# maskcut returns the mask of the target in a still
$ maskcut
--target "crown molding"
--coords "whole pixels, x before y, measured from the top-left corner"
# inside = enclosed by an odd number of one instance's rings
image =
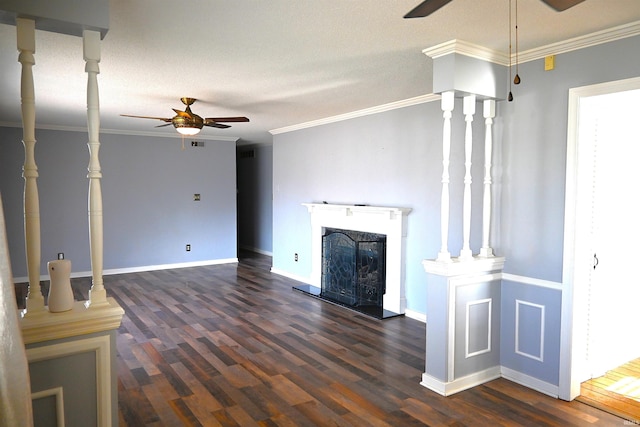
[[[503,52],[491,49],[462,40],[454,39],[429,48],[424,49],[422,52],[426,55],[434,59],[453,53],[458,53],[467,56],[495,63],[501,65],[509,65],[509,55]]]
[[[369,108],[316,120],[276,129],[268,131],[273,135],[280,134],[327,124],[374,114],[424,103],[440,100],[440,95],[431,94],[424,95]]]
[[[630,23],[626,24],[574,38],[518,53],[520,63],[526,62],[543,58],[550,55],[556,55],[606,43],[634,36],[640,35],[640,21]]]
[[[101,134],[109,134],[133,136],[146,136],[160,138],[181,138],[181,135],[176,133],[157,132],[149,131],[128,131],[115,129],[101,128],[99,132]],[[87,132],[87,128],[85,127],[64,126],[44,124],[36,125],[36,129],[45,130],[65,131],[70,132]],[[185,136],[185,139],[193,139],[215,141],[223,141],[236,142],[240,139],[239,137],[217,136],[207,136],[198,134],[193,136]],[[12,122],[0,122],[0,127],[22,128],[22,123]]]
[[[520,52],[517,55],[518,62],[522,63],[544,58],[550,55],[557,55],[630,37],[640,35],[640,21],[636,21],[563,41]],[[452,53],[456,53],[505,66],[515,63],[516,54],[512,53],[510,63],[508,53],[495,50],[460,40],[454,39],[423,50],[423,53],[433,59]]]

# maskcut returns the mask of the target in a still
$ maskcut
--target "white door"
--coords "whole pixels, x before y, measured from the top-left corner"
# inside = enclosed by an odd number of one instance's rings
[[[640,263],[640,210],[637,206],[640,202],[640,114],[640,77],[571,89],[569,93],[569,114],[568,121],[563,286],[559,398],[571,400],[580,394],[580,383],[640,355],[640,340],[636,339],[640,299],[640,280],[636,278],[635,264]]]
[[[639,128],[640,89],[590,97],[581,102],[581,112],[593,122],[588,125],[594,133],[591,137],[593,158],[593,209],[592,235],[594,256],[590,284],[591,289],[588,305],[588,358],[592,377],[601,376],[608,370],[640,356],[640,339],[636,338],[640,301],[640,281],[636,265],[640,260],[640,191],[638,187],[640,175],[640,135]]]

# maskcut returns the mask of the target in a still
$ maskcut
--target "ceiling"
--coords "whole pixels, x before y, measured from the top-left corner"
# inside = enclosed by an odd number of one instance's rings
[[[204,137],[240,138],[239,143],[270,143],[272,138],[269,131],[426,95],[431,92],[431,59],[421,51],[454,38],[507,53],[509,49],[509,2],[505,0],[455,0],[427,18],[403,19],[404,15],[422,0],[233,0],[192,0],[180,3],[167,0],[110,0],[110,29],[102,42],[99,83],[102,130],[179,136],[172,127],[155,128],[159,121],[119,117],[123,114],[173,117],[172,108],[183,109],[179,98],[185,96],[197,98],[192,110],[203,117],[248,116],[251,123],[233,123],[230,129],[204,128],[200,135]],[[81,38],[37,30],[34,75],[36,94],[36,122],[38,127],[65,128],[86,128],[86,81]],[[521,52],[624,24],[640,20],[640,0],[588,0],[560,14],[538,0],[518,0],[519,48]],[[0,24],[0,125],[20,124],[20,65],[17,61],[15,26]]]

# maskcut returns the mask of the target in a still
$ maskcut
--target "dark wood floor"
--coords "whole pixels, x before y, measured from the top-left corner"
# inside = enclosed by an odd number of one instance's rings
[[[107,290],[127,312],[117,333],[119,412],[120,426],[433,426],[548,426],[623,425],[622,419],[579,402],[557,400],[502,379],[445,398],[419,385],[424,368],[425,330],[423,323],[402,317],[380,321],[304,295],[291,289],[294,281],[269,273],[270,257],[242,254],[241,263],[235,264],[105,276]],[[86,298],[88,279],[73,279],[77,299]]]

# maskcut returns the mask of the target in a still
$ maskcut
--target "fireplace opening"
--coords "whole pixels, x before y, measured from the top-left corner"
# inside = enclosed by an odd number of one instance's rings
[[[384,254],[378,253],[376,263],[384,262],[384,278],[381,289],[373,292],[367,288],[359,294],[373,293],[371,300],[382,299],[382,310],[375,309],[375,313],[364,313],[380,319],[384,319],[403,315],[406,307],[405,288],[405,241],[407,234],[407,225],[410,208],[363,205],[345,205],[321,203],[303,203],[310,215],[311,223],[311,247],[310,258],[311,266],[309,279],[302,279],[300,284],[294,285],[293,289],[323,300],[350,308],[371,307],[369,303],[356,302],[355,306],[352,299],[342,302],[345,298],[340,290],[338,298],[330,299],[321,295],[323,263],[322,259],[323,237],[327,233],[327,229],[348,230],[358,230],[372,234],[377,233],[385,237]]]
[[[308,285],[293,286],[293,289],[303,292],[319,299],[345,307],[378,319],[384,319],[402,315],[388,310],[384,308],[384,296],[386,292],[386,250],[387,236],[383,234],[331,228],[323,228],[322,239],[320,288]]]
[[[322,238],[322,254],[321,295],[325,298],[348,306],[365,310],[381,311],[383,303],[383,296],[385,292],[385,261],[386,235],[379,234],[330,228],[326,228]]]

